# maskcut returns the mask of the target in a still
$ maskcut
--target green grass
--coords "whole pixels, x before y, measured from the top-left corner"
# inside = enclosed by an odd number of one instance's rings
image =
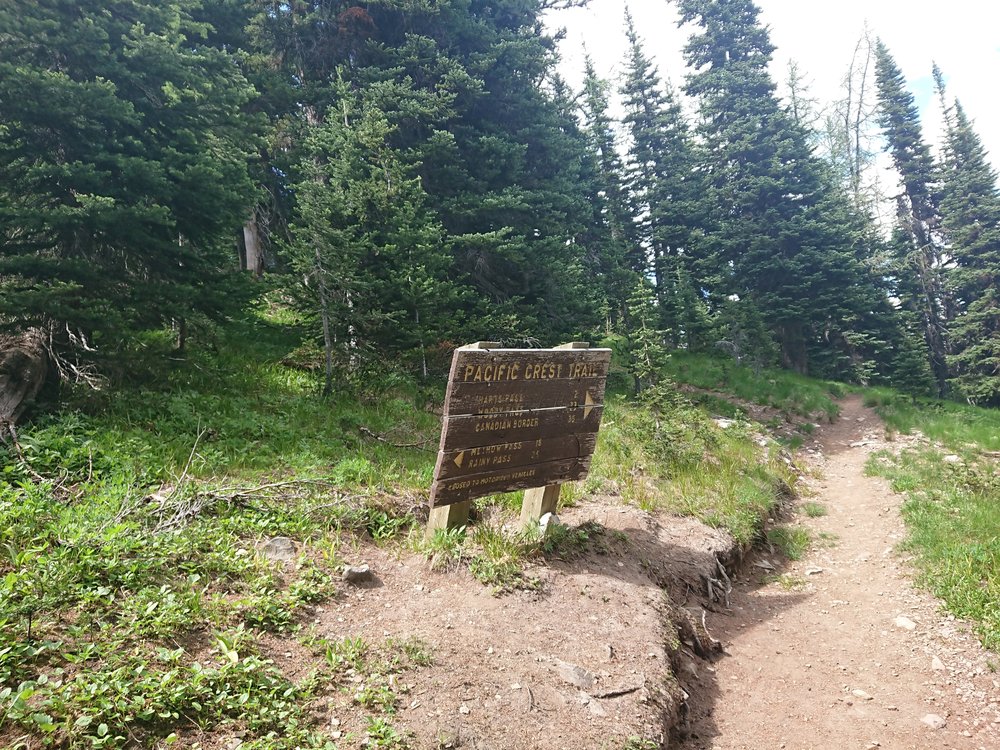
[[[907,496],[902,511],[910,532],[905,547],[916,555],[923,584],[944,601],[949,610],[958,616],[976,621],[979,634],[987,648],[1000,650],[1000,538],[996,533],[1000,526],[1000,478],[995,459],[968,460],[965,464],[945,464],[941,451],[931,448],[905,451],[898,459],[886,454],[873,456],[869,464],[870,471],[887,477],[895,490]]]
[[[629,737],[626,741],[621,750],[656,750],[660,745],[658,742],[640,737]]]
[[[569,560],[575,559],[590,549],[600,553],[606,553],[610,550],[609,541],[623,541],[619,538],[614,540],[614,535],[609,536],[604,526],[594,521],[588,521],[576,527],[560,524],[550,528],[541,543],[541,549],[545,556],[552,559]]]
[[[825,531],[821,531],[814,542],[814,546],[822,548],[830,548],[835,547],[840,543],[840,538],[837,534]]]
[[[424,540],[412,509],[424,502],[430,484],[440,420],[428,405],[440,404],[443,389],[388,372],[340,384],[334,398],[320,399],[317,373],[288,365],[303,358],[295,331],[262,318],[214,332],[212,342],[194,342],[185,357],[167,356],[166,341],[151,336],[146,360],[104,392],[69,392],[66,407],[21,427],[21,452],[0,448],[0,711],[4,725],[41,747],[72,748],[191,745],[193,735],[243,731],[244,748],[330,748],[314,707],[329,691],[348,687],[354,708],[365,718],[369,746],[405,747],[410,741],[391,724],[402,699],[394,674],[428,665],[434,657],[422,643],[377,644],[354,638],[325,641],[308,629],[313,609],[335,596],[340,567],[365,543],[421,550],[442,570],[465,566],[495,592],[539,586],[527,567],[628,545],[596,525],[557,528],[545,538],[505,530],[517,517],[522,492],[477,501],[476,523]],[[640,404],[619,394],[610,396],[591,477],[566,492],[571,503],[602,492],[651,510],[695,516],[749,544],[795,480],[774,446],[759,447],[756,427],[742,420],[725,431],[686,400],[653,393]],[[275,638],[296,639],[315,653],[311,671],[291,680],[270,661],[267,647]],[[278,535],[296,543],[295,560],[275,564],[262,553],[263,543]],[[804,392],[783,395],[787,408],[808,410]],[[362,683],[342,684],[350,670],[366,676]]]
[[[826,506],[820,503],[811,501],[802,504],[801,508],[805,515],[811,518],[816,518],[825,516],[828,514],[828,510]]]
[[[832,421],[840,411],[834,400],[846,394],[846,387],[840,384],[812,379],[783,370],[765,370],[759,374],[726,358],[680,352],[673,352],[668,360],[667,375],[675,381],[705,390],[731,394],[746,402],[776,408],[790,415],[805,417],[823,416],[827,421]],[[722,409],[721,416],[733,416],[733,411]],[[708,400],[708,404],[718,404],[717,400]]]
[[[920,432],[932,440],[940,442],[956,452],[985,450],[990,451],[1000,450],[1000,410],[979,408],[951,402],[921,399],[916,401],[908,397],[883,389],[869,389],[864,396],[866,405],[875,407],[889,429],[902,433]]]
[[[472,549],[469,569],[476,578],[485,585],[490,586],[498,593],[520,589],[530,589],[537,588],[539,582],[526,576],[524,570],[527,561],[538,549],[538,540],[529,537],[522,533],[508,531],[497,522],[486,522],[475,526],[472,535]]]
[[[92,468],[96,477],[128,468],[137,477],[156,483],[179,473],[193,457],[187,472],[194,478],[258,476],[262,474],[325,475],[343,484],[372,486],[399,481],[416,487],[429,480],[436,446],[437,417],[423,408],[428,398],[436,398],[439,388],[424,389],[403,378],[387,375],[380,381],[377,394],[342,389],[332,399],[318,399],[318,375],[282,364],[298,343],[286,330],[261,320],[232,327],[216,345],[217,350],[193,349],[183,358],[160,358],[166,365],[151,383],[142,378],[111,391],[71,394],[67,408],[32,425],[21,440],[26,458],[41,475],[56,475],[66,470],[78,476]],[[391,444],[412,444],[426,441],[426,450],[401,450]]]
[[[711,526],[728,529],[740,544],[749,545],[757,536],[762,523],[791,492],[798,479],[780,457],[777,443],[763,448],[755,441],[757,428],[745,421],[721,430],[704,412],[681,400],[637,407],[633,402],[619,395],[608,398],[590,481],[602,482],[605,490],[614,489],[625,501],[646,509],[696,517]]]
[[[766,543],[785,558],[792,561],[800,560],[811,547],[811,538],[808,531],[804,528],[791,526],[779,526],[766,531]]]
[[[942,447],[924,444],[904,451],[898,458],[888,453],[874,455],[867,466],[870,473],[887,477],[895,490],[906,495],[903,512],[910,534],[905,546],[916,556],[923,584],[944,601],[949,610],[958,616],[974,620],[984,644],[995,650],[1000,648],[1000,545],[996,532],[1000,525],[1000,474],[996,458],[983,453],[1000,449],[1000,412],[947,402],[913,399],[880,389],[866,392],[866,404],[876,407],[890,430],[901,433],[919,432]],[[960,455],[960,464],[943,461],[946,452]]]
[[[803,577],[790,574],[771,574],[763,577],[762,581],[766,584],[775,584],[786,591],[796,591],[804,589],[809,583]]]
[[[195,348],[182,360],[159,358],[167,367],[152,380],[140,373],[108,392],[71,394],[66,408],[21,428],[21,452],[6,452],[0,477],[0,716],[11,729],[52,747],[166,746],[195,727],[207,731],[237,724],[246,731],[245,748],[327,748],[330,739],[318,730],[311,705],[337,675],[339,660],[358,661],[358,645],[334,644],[314,672],[292,682],[259,649],[264,632],[288,635],[301,630],[304,613],[333,596],[345,539],[384,543],[403,538],[414,523],[407,497],[427,487],[435,453],[390,445],[437,441],[438,418],[424,408],[429,392],[403,379],[384,378],[377,398],[358,388],[327,400],[318,398],[316,376],[281,363],[298,344],[296,338],[262,320],[218,334],[217,352]],[[279,534],[296,540],[299,557],[283,568],[260,553],[262,542]],[[359,708],[382,722],[396,703],[391,690],[368,684]],[[400,746],[385,723],[375,737],[385,747]]]

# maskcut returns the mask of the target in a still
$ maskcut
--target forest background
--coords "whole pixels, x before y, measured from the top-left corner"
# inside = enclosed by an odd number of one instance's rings
[[[626,9],[628,52],[620,81],[601,81],[588,61],[583,89],[575,92],[557,75],[558,39],[542,23],[547,12],[586,3],[575,0],[387,0],[367,3],[242,0],[51,2],[0,5],[0,232],[0,325],[44,354],[51,380],[97,382],[122,375],[137,350],[212,341],[213,326],[265,304],[281,306],[290,324],[309,331],[294,359],[322,373],[324,394],[363,381],[389,361],[424,378],[441,372],[453,346],[481,338],[521,347],[576,338],[609,340],[641,386],[669,350],[728,353],[742,362],[996,406],[1000,403],[1000,212],[994,171],[972,123],[935,70],[946,134],[936,157],[922,134],[918,111],[888,47],[868,35],[851,51],[841,100],[819,109],[793,68],[782,98],[768,68],[774,48],[750,0],[681,0],[675,4],[689,34],[682,91],[662,79]],[[885,188],[873,175],[880,150],[890,155],[899,183]],[[875,220],[887,199],[896,210],[890,227]],[[609,114],[613,88],[625,104],[620,121]]]
[[[680,0],[674,4],[689,35],[683,86],[675,91],[652,62],[660,31],[623,20],[629,47],[618,80],[604,81],[586,60],[579,88],[559,79],[560,39],[550,21],[581,0],[0,0],[0,747],[159,747],[328,748],[363,739],[369,748],[442,744],[434,728],[399,715],[409,677],[438,660],[441,671],[475,673],[435,644],[336,626],[322,636],[312,625],[319,606],[344,596],[336,579],[362,555],[424,555],[430,569],[470,575],[496,593],[539,590],[534,568],[590,547],[643,548],[597,523],[561,527],[549,537],[510,528],[521,499],[517,492],[478,500],[470,527],[423,535],[445,377],[454,348],[479,339],[532,347],[585,339],[616,350],[598,448],[588,481],[563,488],[563,506],[595,501],[699,519],[744,549],[757,542],[790,558],[811,544],[806,531],[764,523],[788,505],[797,481],[792,451],[837,415],[845,381],[900,389],[868,388],[863,398],[885,418],[886,436],[919,430],[900,455],[879,454],[869,466],[901,492],[922,579],[956,616],[972,620],[988,648],[1000,643],[1000,544],[996,538],[1000,412],[922,398],[939,396],[1000,407],[1000,213],[994,172],[970,118],[936,75],[945,138],[932,149],[891,50],[871,35],[846,50],[843,96],[820,108],[796,73],[779,86],[769,73],[774,48],[750,0]],[[308,654],[302,675],[284,674],[279,660],[290,652]],[[614,747],[651,747],[623,723]],[[267,556],[279,540],[297,556],[291,569]]]

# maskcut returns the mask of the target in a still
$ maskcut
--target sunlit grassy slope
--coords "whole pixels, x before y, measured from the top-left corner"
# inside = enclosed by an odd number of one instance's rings
[[[0,746],[23,739],[32,746],[64,747],[191,746],[202,733],[240,731],[246,750],[331,747],[311,706],[352,671],[372,676],[353,700],[367,722],[369,746],[407,747],[391,720],[401,701],[396,677],[433,659],[422,645],[360,639],[338,642],[318,637],[303,624],[308,608],[334,595],[340,567],[351,551],[372,543],[422,551],[438,563],[467,565],[473,575],[497,592],[536,584],[521,573],[525,561],[603,534],[597,525],[544,540],[503,530],[515,516],[520,494],[481,500],[472,532],[453,531],[423,543],[418,516],[429,490],[439,430],[443,382],[419,383],[384,368],[340,387],[332,398],[320,399],[318,374],[287,363],[307,361],[293,328],[261,318],[216,332],[179,357],[164,342],[150,341],[148,363],[105,392],[68,393],[64,408],[22,425],[20,446],[0,449]],[[622,392],[612,392],[591,478],[564,491],[568,503],[598,492],[651,509],[695,515],[749,543],[792,479],[774,444],[760,445],[756,428],[741,420],[724,428],[667,386],[636,401]],[[269,661],[265,644],[273,637],[294,638],[316,655],[316,668],[293,682]],[[279,535],[295,541],[294,565],[282,572],[260,551],[264,542]],[[794,396],[785,392],[780,399],[795,411]]]
[[[789,415],[811,418],[824,416],[831,421],[840,412],[834,400],[844,395],[846,388],[841,384],[813,379],[783,370],[757,370],[737,365],[732,359],[676,352],[669,358],[666,370],[667,377],[706,392],[715,392],[736,397],[750,404],[772,407]],[[717,401],[707,400],[707,405],[719,409]]]
[[[427,456],[436,448],[437,417],[422,407],[441,387],[420,388],[411,381],[387,373],[379,382],[320,400],[316,374],[281,364],[299,342],[283,328],[259,320],[220,332],[213,351],[195,347],[183,358],[160,358],[167,365],[146,383],[98,393],[83,392],[58,414],[43,417],[24,431],[22,443],[26,458],[39,473],[77,472],[95,458],[97,474],[131,471],[137,481],[160,482],[185,469],[195,478],[309,475],[319,474],[348,483],[368,483],[386,478],[416,485],[430,479]],[[417,444],[425,439],[429,444],[411,449],[399,449],[393,444]]]
[[[906,547],[916,555],[924,584],[942,598],[952,613],[975,621],[985,644],[995,650],[1000,649],[1000,459],[1000,412],[945,402],[917,402],[885,391],[869,392],[867,402],[877,408],[891,430],[906,433],[918,431],[934,442],[907,449],[897,458],[887,452],[873,458],[868,470],[889,478],[894,488],[908,497],[902,511],[911,533]]]
[[[102,393],[71,393],[64,408],[22,425],[20,449],[0,447],[0,746],[23,735],[32,745],[68,748],[191,745],[192,734],[240,728],[246,748],[325,748],[330,744],[310,707],[351,669],[375,676],[355,700],[375,746],[406,747],[392,725],[400,674],[433,658],[421,644],[323,640],[303,625],[303,612],[334,594],[340,567],[351,551],[372,543],[419,550],[448,565],[467,565],[474,576],[498,592],[535,584],[521,574],[524,561],[604,533],[594,524],[546,541],[503,530],[516,516],[519,493],[478,502],[475,527],[422,541],[419,508],[427,499],[438,436],[443,382],[421,383],[385,370],[343,385],[331,399],[319,398],[317,373],[288,365],[309,359],[294,354],[301,342],[291,328],[261,319],[217,332],[210,346],[196,345],[184,356],[153,356],[145,371]],[[657,512],[687,514],[727,530],[744,545],[758,537],[764,520],[795,481],[779,445],[765,437],[765,428],[744,418],[747,404],[767,405],[774,420],[820,421],[835,414],[838,386],[777,372],[755,373],[726,362],[679,354],[672,357],[665,381],[635,399],[622,372],[615,374],[590,478],[563,490],[566,503],[601,494]],[[982,529],[996,525],[984,504],[992,485],[969,493],[968,521],[961,524],[938,513],[939,499],[930,498],[925,515],[947,526],[950,549],[976,545],[957,557],[926,557],[928,565],[968,571],[976,563],[987,593],[968,592],[980,604],[967,611],[986,620],[995,597],[996,544]],[[316,669],[294,682],[271,665],[263,644],[273,637],[294,638],[316,655]],[[260,551],[263,541],[285,535],[297,544],[293,568],[279,573]],[[893,470],[916,487],[933,485],[940,465],[920,459]],[[921,420],[894,402],[897,430]],[[969,457],[967,484],[983,479]],[[955,441],[994,443],[965,431]],[[962,412],[956,421],[967,425],[986,418]],[[922,514],[911,512],[919,545]]]

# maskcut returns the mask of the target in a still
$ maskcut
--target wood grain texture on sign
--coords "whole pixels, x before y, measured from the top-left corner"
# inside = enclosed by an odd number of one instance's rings
[[[505,470],[563,459],[589,456],[593,453],[596,442],[596,433],[557,436],[559,437],[467,448],[439,453],[439,460],[435,475],[439,480]]]
[[[564,435],[594,433],[598,431],[604,406],[585,406],[587,407],[546,409],[483,415],[464,415],[445,419],[445,430],[440,450],[445,452],[505,443],[530,441],[558,437]]]
[[[560,407],[572,407],[604,404],[606,377],[585,377],[581,378],[547,380],[528,383],[521,381],[481,382],[456,382],[449,390],[448,414],[452,417],[463,415],[488,414]]]
[[[590,456],[579,458],[571,458],[541,463],[528,466],[491,472],[464,477],[456,477],[435,482],[432,498],[435,506],[445,505],[487,495],[553,484],[559,484],[584,478],[589,470]]]
[[[586,477],[601,420],[611,353],[608,349],[565,348],[544,350],[489,349],[479,347],[459,348],[453,358],[444,411],[444,422],[431,499],[432,507],[461,502],[486,495],[577,480]]]

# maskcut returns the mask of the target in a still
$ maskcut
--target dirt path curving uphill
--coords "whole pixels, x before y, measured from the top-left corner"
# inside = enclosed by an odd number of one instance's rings
[[[896,548],[906,533],[898,511],[903,499],[891,491],[883,479],[864,476],[864,466],[871,452],[896,445],[885,441],[884,430],[877,416],[855,396],[844,402],[841,420],[823,430],[808,460],[818,477],[805,480],[815,495],[806,499],[826,505],[827,516],[800,519],[818,543],[803,559],[769,575],[758,565],[747,568],[751,579],[741,581],[732,592],[732,608],[709,615],[711,633],[725,645],[725,655],[713,664],[692,666],[684,686],[691,695],[687,734],[680,746],[686,750],[868,749],[916,750],[1000,748],[1000,674],[993,673],[1000,658],[981,649],[969,626],[942,612],[939,602],[912,584],[912,569]],[[932,727],[937,716],[945,726]]]

